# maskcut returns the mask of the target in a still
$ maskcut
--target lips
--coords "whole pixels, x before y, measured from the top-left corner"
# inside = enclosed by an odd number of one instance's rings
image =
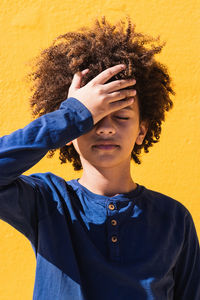
[[[116,149],[118,146],[119,148],[119,145],[108,142],[104,142],[97,144],[93,145],[94,148],[107,150]]]

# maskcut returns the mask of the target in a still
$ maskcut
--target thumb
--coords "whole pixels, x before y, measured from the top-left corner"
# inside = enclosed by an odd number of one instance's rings
[[[75,73],[72,80],[71,87],[74,89],[79,89],[81,86],[81,81],[83,76],[88,73],[89,69],[86,69],[80,72]]]

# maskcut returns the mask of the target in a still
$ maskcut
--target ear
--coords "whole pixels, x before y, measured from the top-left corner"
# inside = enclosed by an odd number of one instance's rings
[[[148,122],[146,121],[141,121],[140,125],[139,126],[139,131],[138,135],[136,139],[136,144],[140,145],[142,144],[148,130]]]
[[[67,143],[66,146],[70,146],[72,143],[72,141],[71,141]]]

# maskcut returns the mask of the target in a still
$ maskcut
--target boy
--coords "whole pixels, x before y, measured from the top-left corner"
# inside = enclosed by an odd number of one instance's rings
[[[143,147],[146,153],[149,147],[159,140],[161,125],[166,111],[172,107],[170,96],[173,92],[170,79],[166,68],[155,60],[154,55],[162,50],[162,45],[157,45],[155,39],[136,33],[130,21],[126,32],[122,23],[115,27],[103,20],[91,30],[84,28],[78,33],[69,33],[58,38],[57,43],[42,52],[32,77],[35,83],[31,104],[38,118],[22,129],[0,139],[0,214],[2,219],[12,225],[29,239],[34,249],[37,261],[36,274],[33,299],[59,299],[90,300],[155,299],[200,300],[200,254],[197,236],[191,215],[181,203],[160,193],[150,190],[134,182],[130,175],[130,163],[131,159],[140,164],[139,155]],[[26,176],[20,175],[33,166],[50,150],[50,157],[59,147],[61,162],[71,161],[76,171],[84,168],[81,179],[67,181],[51,173],[39,173]]]

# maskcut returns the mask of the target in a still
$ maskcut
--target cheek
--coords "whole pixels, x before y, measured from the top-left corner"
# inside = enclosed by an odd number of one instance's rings
[[[127,149],[133,149],[134,146],[139,133],[139,131],[135,129],[128,131],[126,137],[126,143],[125,141]]]
[[[88,147],[87,148],[87,143],[85,143],[85,138],[84,140],[81,136],[80,138],[76,139],[73,141],[73,145],[75,149],[78,153],[79,155],[85,151],[86,151]]]
[[[91,129],[91,131],[87,133],[82,135],[76,139],[75,139],[71,142],[73,142],[74,147],[79,154],[80,154],[80,150],[82,153],[82,151],[86,151],[90,145],[92,140],[91,133],[93,137],[94,134]]]

